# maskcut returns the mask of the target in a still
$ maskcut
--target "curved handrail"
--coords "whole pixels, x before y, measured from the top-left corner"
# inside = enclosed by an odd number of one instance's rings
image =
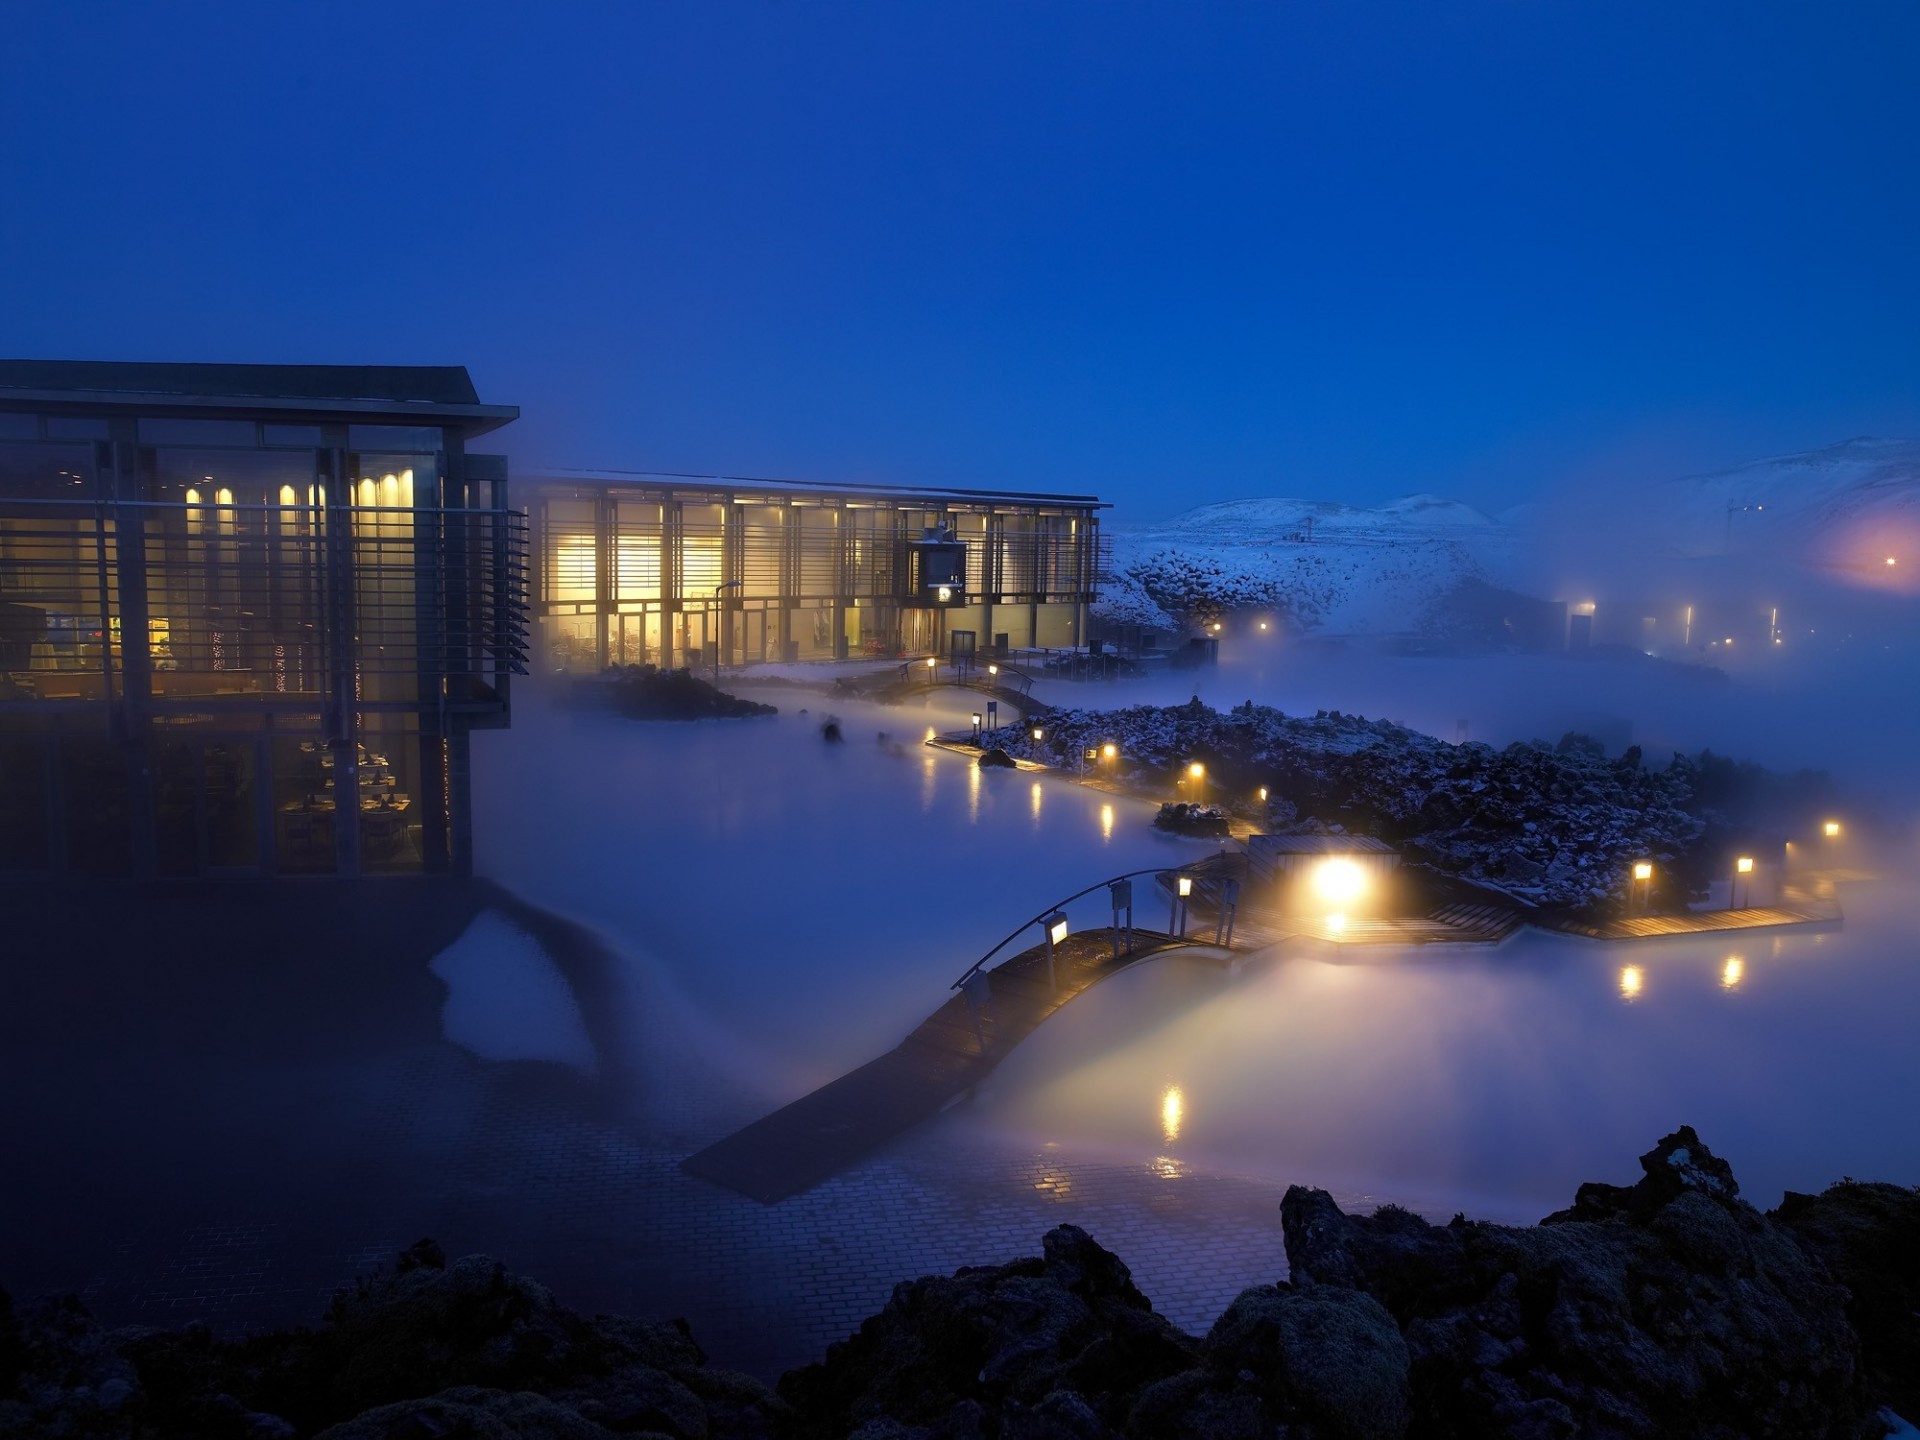
[[[1087,887],[1051,905],[1017,928],[993,947],[952,984],[951,989],[959,989],[1000,951],[1025,931],[1074,901],[1119,881],[1149,875],[1158,876],[1177,872],[1178,867],[1151,867],[1110,877]]]

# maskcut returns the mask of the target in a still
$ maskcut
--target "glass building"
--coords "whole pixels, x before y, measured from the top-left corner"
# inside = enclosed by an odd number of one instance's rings
[[[681,666],[869,656],[967,655],[1081,647],[1102,564],[1098,500],[1090,496],[797,484],[789,482],[594,472],[540,475],[525,484],[536,563],[531,606],[547,669],[593,672],[614,664]]]
[[[0,867],[138,876],[466,871],[470,867],[469,732],[508,723],[510,676],[524,672],[525,519],[507,508],[505,460],[468,451],[470,442],[517,417],[516,408],[481,404],[464,368],[0,362]]]

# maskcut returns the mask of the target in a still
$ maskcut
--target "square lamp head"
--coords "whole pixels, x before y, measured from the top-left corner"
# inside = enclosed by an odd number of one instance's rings
[[[1193,883],[1192,876],[1182,874],[1176,878],[1176,891],[1178,896],[1183,899],[1191,896]]]
[[[1044,921],[1050,944],[1057,945],[1062,944],[1069,934],[1069,922],[1064,913],[1056,911]]]
[[[1748,874],[1752,872],[1754,867],[1754,861],[1752,857],[1742,856],[1736,859],[1736,872],[1742,874]]]
[[[1637,862],[1633,868],[1633,878],[1637,881],[1645,881],[1650,879],[1653,867],[1648,862]]]

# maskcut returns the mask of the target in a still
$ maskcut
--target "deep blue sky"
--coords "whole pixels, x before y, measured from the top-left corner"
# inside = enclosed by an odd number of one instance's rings
[[[1497,509],[1549,484],[1702,468],[1870,433],[1920,432],[1920,5],[1315,3],[831,3],[249,4],[11,6],[0,34],[0,355],[468,364],[486,398],[525,407],[507,442],[517,462],[1096,491],[1140,518],[1238,495],[1299,494],[1369,503],[1428,488]]]

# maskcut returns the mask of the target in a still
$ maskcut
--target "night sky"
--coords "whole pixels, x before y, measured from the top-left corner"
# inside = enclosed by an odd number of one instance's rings
[[[486,400],[521,404],[525,418],[501,436],[517,463],[1097,492],[1140,519],[1208,500],[1279,493],[1373,503],[1428,489],[1498,510],[1550,485],[1680,473],[1869,434],[1920,434],[1920,8],[1910,4],[1163,4],[979,3],[387,4],[14,4],[0,27],[0,354],[15,357],[468,364]]]

